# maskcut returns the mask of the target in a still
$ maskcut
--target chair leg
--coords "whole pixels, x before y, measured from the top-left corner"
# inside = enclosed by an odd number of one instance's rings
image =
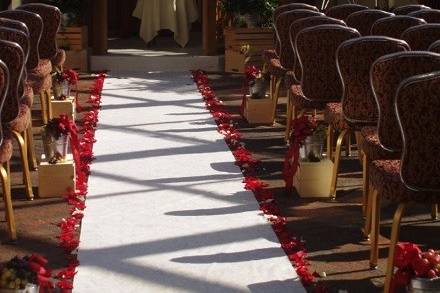
[[[327,159],[332,160],[333,160],[333,146],[334,132],[332,124],[330,123],[328,127],[327,140]]]
[[[366,204],[365,209],[365,216],[363,234],[365,239],[370,240],[372,221],[372,211],[373,191],[374,191],[372,187],[370,185],[367,192]]]
[[[362,159],[363,173],[363,194],[362,209],[363,215],[365,218],[367,211],[369,192],[369,165],[368,158],[366,154],[364,154]]]
[[[45,93],[44,91],[40,91],[39,94],[40,99],[41,113],[42,119],[44,124],[47,124],[48,120],[47,108],[46,102]]]
[[[370,261],[370,268],[375,269],[377,268],[378,260],[378,251],[379,253],[378,244],[379,240],[380,222],[380,196],[377,190],[373,189],[371,197],[371,223],[372,223],[370,236],[371,240]]]
[[[31,116],[30,123],[30,124],[27,130],[26,128],[26,136],[28,155],[28,159],[30,167],[30,169],[35,171],[38,167],[38,163],[35,151],[34,139],[33,138],[32,118]]]
[[[15,221],[11,196],[11,192],[10,177],[7,171],[3,165],[0,165],[0,172],[2,183],[3,199],[4,199],[7,223],[8,227],[9,238],[12,240],[17,240]]]
[[[336,198],[337,180],[337,179],[339,168],[341,154],[341,150],[342,144],[348,132],[346,129],[341,131],[337,140],[336,147],[333,170],[332,175],[331,185],[331,189],[330,194],[333,199]]]
[[[291,124],[292,120],[293,109],[293,105],[291,103],[290,96],[291,94],[289,90],[287,103],[286,118],[286,123],[285,138],[285,142],[288,143],[289,141]]]
[[[273,105],[272,113],[273,121],[275,122],[276,117],[276,113],[279,97],[281,84],[283,80],[283,78],[278,78],[275,85],[274,93],[272,101]]]
[[[352,152],[351,149],[351,133],[348,133],[347,137],[345,141],[345,152],[346,156],[350,157]]]
[[[389,251],[387,262],[384,293],[390,293],[391,285],[392,278],[394,270],[394,266],[395,248],[397,244],[398,238],[399,240],[400,225],[403,214],[405,210],[406,204],[404,203],[400,203],[394,215],[392,227],[391,231],[391,235]]]
[[[438,218],[438,205],[436,204],[432,204],[431,211],[431,217],[433,220],[437,220]]]
[[[51,94],[50,89],[46,89],[48,90],[45,90],[45,94],[47,109],[47,114],[48,120],[52,119],[53,117],[52,111],[51,98]]]
[[[29,200],[33,200],[34,198],[32,187],[32,183],[29,169],[27,144],[26,141],[26,136],[15,131],[12,131],[13,135],[16,139],[19,145],[20,152],[21,156],[23,172],[23,176],[25,187],[26,195],[28,199]]]

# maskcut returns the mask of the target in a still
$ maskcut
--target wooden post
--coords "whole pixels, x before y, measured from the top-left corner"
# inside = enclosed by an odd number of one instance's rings
[[[12,0],[11,3],[11,9],[14,9],[21,5],[21,0]]]
[[[202,20],[203,26],[203,51],[204,55],[216,55],[217,53],[216,25],[216,15],[217,1],[213,0],[203,0],[203,22]]]
[[[93,0],[92,3],[92,16],[91,14],[93,43],[92,42],[93,50],[93,55],[103,55],[107,53],[108,45],[108,5],[107,0]]]

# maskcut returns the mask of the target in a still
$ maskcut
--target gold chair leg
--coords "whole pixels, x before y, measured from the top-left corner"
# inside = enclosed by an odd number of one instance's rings
[[[405,210],[406,204],[404,203],[400,203],[394,215],[392,227],[391,231],[391,235],[389,251],[387,262],[387,265],[385,281],[384,293],[390,293],[392,277],[394,272],[394,266],[395,248],[397,244],[398,238],[399,240],[400,225],[403,214]]]
[[[337,180],[338,173],[340,161],[342,144],[346,135],[348,131],[348,130],[344,129],[346,130],[342,130],[337,140],[335,156],[334,161],[331,184],[331,189],[330,194],[333,199],[336,198]]]
[[[47,124],[48,120],[48,115],[46,102],[46,98],[44,90],[39,92],[40,101],[41,113],[42,119],[44,124]]]
[[[2,182],[3,200],[4,198],[5,208],[6,213],[5,211],[7,221],[9,237],[12,241],[17,239],[16,231],[15,220],[12,202],[11,196],[11,192],[10,177],[7,171],[3,165],[0,165],[0,173]]]
[[[371,199],[371,231],[370,236],[371,240],[370,261],[370,268],[375,269],[377,268],[378,260],[378,251],[379,253],[378,245],[379,241],[380,221],[380,196],[375,188],[372,192]]]
[[[436,204],[432,204],[431,211],[431,217],[433,220],[437,220],[438,218],[438,205]]]
[[[267,68],[268,66],[266,62],[264,62],[262,70],[262,73],[263,75],[267,73]],[[62,72],[62,69],[61,70]]]
[[[365,238],[365,239],[370,240],[372,221],[372,207],[373,187],[369,186],[367,191],[366,196],[365,217],[364,221],[365,221],[364,225],[363,234]]]
[[[287,104],[286,117],[286,123],[285,138],[285,142],[288,143],[289,141],[291,124],[292,120],[293,106],[291,103],[291,98],[290,100],[291,94],[289,89]]]
[[[333,144],[334,132],[332,124],[330,123],[328,127],[327,140],[327,159],[332,160],[333,160]]]
[[[276,82],[275,87],[274,93],[272,101],[273,105],[272,113],[273,121],[275,122],[276,117],[276,113],[279,97],[281,84],[283,80],[283,78],[278,78]]]
[[[345,150],[346,156],[350,157],[352,152],[351,149],[351,133],[348,133],[347,137],[345,141]]]
[[[362,209],[363,215],[365,218],[367,211],[369,193],[369,165],[368,158],[366,154],[364,154],[362,159],[363,173],[363,194]]]
[[[26,195],[28,199],[29,200],[33,200],[34,198],[32,187],[32,183],[29,169],[27,144],[26,141],[26,136],[15,131],[12,131],[13,135],[16,139],[18,143],[20,151],[22,163],[23,172],[23,176],[25,187]]]
[[[30,167],[30,169],[35,171],[38,167],[38,163],[35,151],[35,148],[33,136],[32,120],[31,116],[30,123],[30,124],[27,130],[26,128],[26,136],[28,155],[28,159]]]
[[[50,89],[49,89],[45,91],[46,102],[47,108],[47,112],[48,120],[52,119],[53,117],[52,111],[51,98],[51,94]]]

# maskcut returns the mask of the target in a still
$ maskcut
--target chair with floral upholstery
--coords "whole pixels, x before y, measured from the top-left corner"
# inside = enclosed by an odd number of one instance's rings
[[[295,118],[303,112],[307,110],[324,110],[327,103],[332,102],[340,102],[342,94],[342,84],[339,75],[337,71],[335,54],[337,49],[341,43],[349,39],[361,37],[357,30],[340,25],[329,24],[325,24],[306,28],[299,32],[295,41],[295,47],[302,74],[300,85],[295,84],[290,87],[286,126],[286,142],[290,136],[292,118]]]
[[[280,51],[280,46],[276,31],[276,25],[275,27],[276,20],[281,13],[293,10],[299,9],[303,9],[315,11],[319,12],[318,8],[314,6],[309,5],[302,3],[293,3],[289,4],[281,5],[274,10],[272,20],[273,20],[274,40],[274,49],[264,50],[262,56],[263,56],[264,66],[263,71],[266,72],[268,65],[271,59],[279,59]]]
[[[321,16],[324,14],[312,10],[300,9],[284,12],[279,15],[276,21],[277,35],[280,45],[280,59],[271,59],[268,65],[268,70],[271,76],[270,95],[274,105],[273,110],[274,118],[282,83],[286,72],[293,68],[294,57],[295,53],[292,49],[290,42],[290,25],[295,21],[299,19],[314,16]]]
[[[28,80],[38,84],[44,81],[44,89],[42,93],[44,96],[43,102],[44,100],[47,111],[44,121],[46,123],[48,119],[52,117],[50,103],[51,97],[52,77],[51,79],[52,65],[51,60],[57,57],[59,50],[57,46],[56,37],[58,31],[61,23],[61,11],[55,6],[38,3],[31,3],[19,6],[16,10],[23,10],[38,14],[43,19],[43,30],[39,46],[40,62],[47,64],[47,70],[39,70],[30,72]]]
[[[374,23],[371,29],[371,35],[377,35],[390,37],[395,38],[400,38],[401,34],[408,28],[427,23],[422,19],[413,17],[405,15],[398,15],[394,16],[386,17],[378,20]]]
[[[379,214],[380,197],[385,197],[399,204],[394,215],[391,231],[391,235],[385,282],[385,292],[391,292],[391,284],[394,267],[395,248],[398,240],[401,220],[408,203],[415,202],[432,205],[440,204],[440,172],[436,155],[440,146],[440,137],[438,133],[438,125],[434,123],[440,115],[440,72],[413,76],[400,83],[394,104],[397,117],[399,133],[403,140],[403,147],[401,160],[381,160],[373,161],[370,172],[371,183],[375,191],[375,213]],[[379,218],[375,218],[373,227],[375,227],[375,234],[378,234]]]
[[[371,28],[376,21],[382,18],[387,17],[395,15],[393,14],[382,10],[372,9],[368,9],[364,10],[358,11],[351,14],[347,17],[346,22],[348,26],[357,29],[362,36],[366,36],[371,34]]]
[[[24,88],[23,84],[25,80],[21,77],[26,74],[25,69],[25,62],[27,53],[29,50],[29,39],[27,35],[21,31],[4,27],[0,27],[0,40],[9,41],[13,46],[9,44],[8,49],[1,52],[0,59],[3,60],[8,67],[10,76],[9,89],[4,111],[9,111],[15,114],[16,108],[18,114],[8,123],[3,125],[7,132],[11,132],[11,135],[17,140],[20,151],[26,195],[29,200],[33,199],[32,183],[30,175],[28,147],[29,145],[27,140],[29,136],[28,132],[32,131],[31,126],[31,110],[27,104],[23,103]],[[15,100],[9,96],[13,96],[19,102],[15,105]],[[8,52],[14,52],[10,56],[6,55]],[[20,57],[21,53],[24,56]],[[18,46],[19,50],[15,48]]]
[[[409,4],[411,5],[406,5],[395,8],[392,12],[397,15],[407,15],[415,11],[431,9],[430,7],[423,5],[413,4]]]
[[[342,142],[346,138],[354,132],[359,139],[359,133],[362,128],[366,126],[377,126],[378,112],[377,107],[370,84],[370,72],[371,66],[375,60],[384,55],[397,52],[410,50],[409,45],[405,42],[401,40],[379,36],[367,36],[346,41],[338,48],[336,56],[338,69],[343,85],[343,93],[341,103],[331,103],[327,104],[324,116],[326,121],[329,125],[327,147],[327,158],[333,158],[333,141],[334,131],[339,132],[334,159],[334,164],[331,187],[331,195],[336,198],[336,192]],[[368,155],[362,156],[363,166],[363,193],[362,212],[365,217],[367,211],[368,187]]]
[[[415,26],[410,28],[406,30],[402,33],[401,38],[402,39],[408,42],[412,50],[427,50],[434,41],[440,40],[440,23],[436,24],[430,23],[432,24],[427,24]]]
[[[396,160],[400,158],[402,147],[402,137],[399,128],[394,104],[395,98],[399,84],[405,79],[415,75],[424,74],[436,71],[440,71],[440,54],[423,51],[410,51],[406,52],[395,53],[383,56],[375,61],[372,66],[370,79],[374,94],[375,99],[379,109],[378,125],[376,129],[366,131],[362,130],[363,141],[370,141],[371,146],[368,155],[371,163],[369,173],[370,186],[369,199],[371,210],[372,226],[372,230],[370,234],[371,241],[370,267],[376,267],[378,258],[378,242],[380,215],[380,198],[378,195],[388,186],[378,186],[377,175],[374,162],[382,160]],[[371,132],[370,136],[375,138],[367,138],[368,133]],[[417,146],[423,148],[422,143]],[[363,144],[362,149],[366,151]],[[371,143],[374,139],[375,143]]]
[[[17,240],[16,232],[15,219],[12,202],[9,166],[10,158],[11,160],[13,149],[12,141],[9,135],[4,133],[0,124],[0,175],[2,183],[2,189],[5,208],[5,213],[7,222],[9,238],[12,240]],[[7,123],[11,121],[3,119],[3,107],[9,87],[9,72],[5,63],[0,60],[0,105],[1,121]],[[0,52],[5,41],[0,41]]]
[[[325,14],[330,17],[343,20],[345,21],[350,14],[360,11],[369,9],[368,8],[368,7],[363,5],[355,4],[343,4],[341,5],[333,6],[326,11]]]
[[[437,41],[431,44],[429,48],[428,47],[428,51],[434,52],[436,53],[440,53],[440,40]]]
[[[411,16],[423,19],[428,23],[440,23],[440,10],[434,9],[422,9],[424,10],[420,10],[409,13],[408,15]]]

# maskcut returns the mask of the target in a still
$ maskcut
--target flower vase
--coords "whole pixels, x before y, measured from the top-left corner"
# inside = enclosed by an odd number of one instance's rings
[[[63,98],[65,99],[66,98],[70,97],[70,92],[71,90],[69,81],[66,80],[62,82],[62,88],[61,86],[62,93],[61,93]]]
[[[262,78],[257,78],[249,83],[249,91],[251,98],[264,98],[266,97],[266,93],[267,87],[266,81],[264,77],[260,77]]]
[[[301,160],[305,161],[314,162],[319,162],[322,160],[323,156],[323,142],[321,138],[313,135],[306,138],[304,144],[301,149],[300,152],[300,156]]]
[[[410,283],[407,291],[410,293],[429,293],[440,292],[440,278],[431,279],[425,278],[413,278]]]
[[[58,138],[53,137],[55,136],[43,134],[44,150],[45,155],[47,160],[50,161],[54,160],[59,161],[65,161],[67,156],[68,148],[68,137],[67,135],[63,135]]]
[[[35,284],[28,283],[24,289],[6,289],[0,288],[0,293],[38,293],[39,291],[39,286]]]
[[[70,96],[70,85],[68,81],[66,80],[65,80],[61,82],[55,82],[53,86],[54,98],[57,100],[64,100],[68,97]]]

